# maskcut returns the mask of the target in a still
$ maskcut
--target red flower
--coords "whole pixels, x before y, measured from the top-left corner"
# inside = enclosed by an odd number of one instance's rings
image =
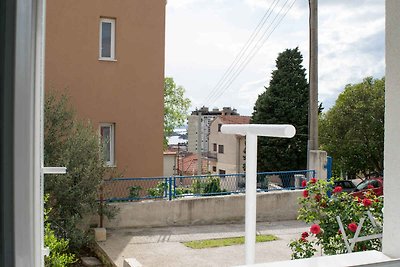
[[[338,234],[340,234],[341,236],[342,233],[340,229],[338,230]]]
[[[342,192],[342,187],[340,186],[336,186],[333,191],[333,193],[338,193]]]
[[[317,181],[317,179],[315,178],[311,178],[310,181],[310,183],[315,184]]]
[[[362,201],[363,205],[366,207],[368,207],[372,205],[372,201],[370,199],[366,198],[365,197]]]
[[[350,223],[348,226],[348,229],[352,232],[356,232],[358,226],[356,226],[358,225],[354,223]]]
[[[308,232],[303,232],[301,236],[303,237],[301,238],[307,238],[309,236]]]
[[[303,180],[301,185],[302,187],[306,187],[307,183],[305,180]]]
[[[301,238],[300,240],[303,242],[308,242],[306,238],[302,237]]]
[[[367,186],[368,189],[373,189],[375,187],[373,185],[369,184]]]
[[[310,232],[316,235],[320,233],[321,231],[321,229],[319,225],[317,224],[313,224],[310,229]]]
[[[321,199],[321,195],[319,194],[318,194],[317,195],[316,194],[314,198],[318,203]]]
[[[303,193],[302,193],[304,198],[306,198],[310,195],[309,194],[308,190],[304,190]]]

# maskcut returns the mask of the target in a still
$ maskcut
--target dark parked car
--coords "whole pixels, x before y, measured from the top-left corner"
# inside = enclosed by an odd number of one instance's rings
[[[349,193],[353,192],[356,188],[356,187],[352,181],[348,180],[340,180],[338,181],[334,181],[334,187],[340,186],[341,188],[342,186],[342,191],[345,192]]]
[[[364,198],[364,193],[368,191],[370,189],[372,189],[374,193],[378,196],[382,196],[383,194],[383,180],[380,176],[380,178],[373,178],[365,180],[357,185],[353,193],[351,193],[353,196],[361,198]]]

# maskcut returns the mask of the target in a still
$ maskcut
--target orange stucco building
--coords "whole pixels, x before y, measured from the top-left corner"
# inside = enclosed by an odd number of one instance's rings
[[[125,177],[145,177],[163,175],[163,94],[164,72],[165,22],[165,10],[166,0],[52,0],[47,2],[45,80],[45,90],[67,91],[73,105],[80,119],[90,120],[93,125],[106,140],[106,160],[110,166],[116,166],[119,171],[123,171]]]

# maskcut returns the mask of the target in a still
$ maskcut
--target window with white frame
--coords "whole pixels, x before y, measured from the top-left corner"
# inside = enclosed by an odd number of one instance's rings
[[[115,60],[115,19],[105,18],[101,18],[100,21],[100,33],[99,52],[100,56],[99,58],[103,60]]]
[[[113,123],[104,123],[100,125],[100,131],[101,141],[103,148],[103,155],[105,162],[107,166],[114,166],[115,164],[114,147],[115,149],[114,141],[115,131],[115,127]]]

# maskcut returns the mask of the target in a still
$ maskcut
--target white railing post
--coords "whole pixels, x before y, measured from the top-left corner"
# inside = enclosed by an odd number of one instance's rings
[[[256,232],[256,201],[257,179],[256,175],[257,169],[257,135],[251,134],[247,134],[246,139],[246,149],[249,153],[246,156],[246,180],[245,213],[245,238],[246,264],[253,264],[255,261],[255,254]]]
[[[273,137],[290,138],[294,136],[296,131],[293,125],[272,125],[250,124],[232,124],[228,125],[222,125],[221,132],[225,134],[233,134],[246,136],[246,186],[245,209],[245,249],[246,265],[250,265],[255,263],[256,226],[256,212],[257,168],[257,137],[262,136]]]

